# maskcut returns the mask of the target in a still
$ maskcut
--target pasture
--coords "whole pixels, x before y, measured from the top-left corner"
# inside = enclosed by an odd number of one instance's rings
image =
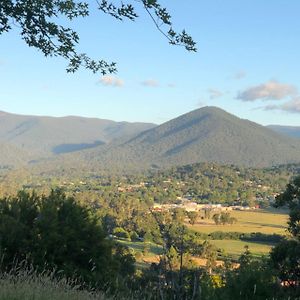
[[[245,246],[248,246],[250,251],[252,255],[256,257],[260,257],[264,255],[268,255],[273,245],[271,244],[255,242],[244,241],[238,240],[209,240],[210,243],[214,245],[219,249],[222,249],[225,253],[221,256],[229,256],[236,259],[245,251]]]
[[[231,216],[236,218],[237,222],[232,225],[216,225],[212,219],[197,220],[199,221],[194,225],[186,224],[190,229],[200,232],[206,233],[210,233],[215,231],[232,232],[250,233],[255,232],[260,232],[266,234],[279,234],[284,235],[288,232],[286,230],[287,227],[288,215],[286,211],[271,209],[267,210],[243,211],[230,211]]]
[[[287,231],[288,211],[269,209],[267,210],[245,211],[231,211],[230,214],[237,219],[237,223],[232,225],[215,225],[214,221],[210,219],[200,220],[194,225],[186,224],[189,228],[195,231],[205,233],[211,233],[216,231],[248,233],[257,232],[268,234],[275,234],[286,235]],[[274,244],[268,243],[237,240],[232,240],[225,239],[221,240],[209,240],[209,242],[221,250],[221,256],[227,256],[236,259],[245,251],[245,246],[247,245],[251,253],[256,257],[260,257],[269,253]],[[138,254],[137,265],[140,267],[144,267],[150,263],[159,261],[159,255],[161,255],[163,251],[162,247],[153,243],[149,243],[148,249],[146,253],[144,252],[145,243],[141,242],[133,242],[122,240],[117,240],[121,243],[129,247],[135,255]]]

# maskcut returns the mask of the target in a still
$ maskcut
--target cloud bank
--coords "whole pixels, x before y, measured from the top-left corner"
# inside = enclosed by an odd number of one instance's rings
[[[272,80],[257,86],[251,87],[242,92],[241,92],[237,95],[237,99],[244,101],[268,100],[281,100],[289,96],[293,96],[293,95],[297,94],[297,90],[295,86],[288,84],[284,84],[274,80]]]
[[[291,100],[281,105],[268,105],[262,108],[265,110],[279,110],[291,113],[300,113],[300,96],[297,96]]]

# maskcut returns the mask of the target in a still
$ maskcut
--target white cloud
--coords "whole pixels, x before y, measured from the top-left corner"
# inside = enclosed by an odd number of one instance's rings
[[[268,100],[281,100],[288,96],[292,96],[296,94],[297,90],[295,86],[288,84],[279,83],[278,81],[272,80],[257,86],[251,87],[242,92],[238,93],[237,99],[244,101]]]
[[[220,91],[216,89],[210,89],[208,90],[209,96],[209,98],[212,100],[220,97],[223,96],[223,92]]]
[[[159,82],[157,80],[153,79],[147,79],[149,80],[144,80],[144,81],[140,83],[143,85],[149,87],[157,87],[159,86]]]
[[[291,113],[300,113],[300,96],[297,96],[291,100],[281,105],[268,105],[263,107],[264,110],[279,110]]]
[[[124,82],[123,80],[113,76],[107,75],[103,76],[100,80],[100,83],[103,85],[107,86],[120,87],[124,86]]]
[[[281,110],[282,110],[293,113],[300,113],[300,96],[299,96],[287,102],[282,105],[281,106]]]

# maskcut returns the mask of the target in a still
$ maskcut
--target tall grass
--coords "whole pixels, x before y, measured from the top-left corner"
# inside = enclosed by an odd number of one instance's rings
[[[85,289],[77,280],[70,280],[63,277],[59,278],[57,272],[45,271],[41,273],[36,272],[33,267],[21,266],[13,268],[10,272],[4,272],[0,274],[0,300],[156,300],[161,299],[155,291],[141,289],[131,293],[126,298],[120,295],[110,296],[103,292],[91,291]],[[265,299],[268,300],[300,300],[300,297],[283,296],[279,298]],[[218,300],[223,299],[222,295],[216,297],[208,298],[203,295],[199,298],[194,299],[205,299]],[[169,297],[164,297],[164,299],[174,299],[170,294]]]
[[[57,273],[53,272],[45,271],[42,273],[37,273],[33,268],[27,267],[15,267],[12,271],[6,272],[0,274],[0,299],[3,300],[107,300],[111,299],[102,293],[89,291],[82,289],[81,285],[74,280],[70,280],[63,278],[57,279]]]

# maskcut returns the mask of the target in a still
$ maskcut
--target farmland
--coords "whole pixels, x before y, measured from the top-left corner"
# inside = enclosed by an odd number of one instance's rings
[[[246,211],[232,211],[231,215],[237,219],[237,223],[232,225],[215,225],[212,220],[202,220],[194,225],[188,225],[189,228],[195,231],[208,234],[216,231],[229,232],[251,233],[256,232],[267,234],[275,234],[286,235],[287,222],[288,216],[286,211],[273,209],[267,209],[269,210]],[[257,257],[267,255],[275,244],[268,242],[259,242],[238,240],[224,239],[221,240],[217,239],[208,241],[218,248],[224,256],[229,256],[236,259],[245,251],[245,246],[248,246],[252,254]],[[158,261],[159,254],[162,254],[162,247],[153,243],[149,243],[148,249],[146,255],[145,253],[138,259],[139,263],[144,266],[145,264]],[[143,242],[133,242],[120,240],[118,241],[132,249],[134,253],[143,253],[145,245]]]
[[[214,220],[202,220],[198,222],[194,225],[188,225],[190,229],[198,232],[209,233],[217,231],[230,232],[236,232],[247,233],[258,232],[266,234],[278,234],[285,235],[286,233],[287,224],[288,216],[286,211],[273,209],[267,209],[269,210],[247,211],[234,211],[230,212],[231,216],[237,219],[237,223],[230,225],[215,225]]]

